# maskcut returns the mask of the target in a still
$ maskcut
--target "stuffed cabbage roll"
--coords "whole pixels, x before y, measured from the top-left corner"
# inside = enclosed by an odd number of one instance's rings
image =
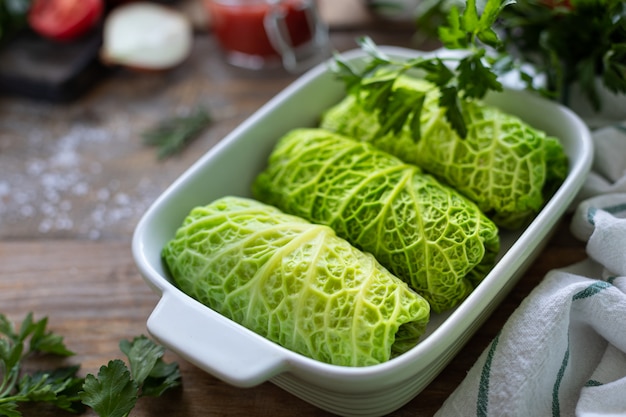
[[[367,366],[384,362],[416,345],[428,322],[430,311],[428,303],[404,283],[379,264],[372,255],[363,253],[338,236],[327,226],[313,224],[255,200],[237,197],[224,197],[206,206],[193,209],[170,242],[163,248],[163,257],[177,286],[184,292],[225,316],[284,347],[319,361],[344,366]]]
[[[410,163],[416,164],[476,202],[481,209],[500,226],[510,229],[519,228],[530,220],[541,208],[546,200],[556,189],[567,175],[568,169],[567,158],[559,141],[530,126],[519,118],[476,100],[460,102],[469,132],[465,138],[461,138],[446,119],[444,108],[439,105],[439,91],[428,81],[404,76],[396,81],[394,88],[401,88],[403,95],[410,91],[426,94],[420,119],[421,133],[418,138],[413,136],[409,118],[399,133],[381,131],[377,115],[378,110],[365,109],[364,101],[354,95],[349,95],[323,115],[320,127],[368,142]]]
[[[256,179],[253,185],[253,195],[259,200],[276,206],[288,213],[302,217],[312,222],[330,226],[339,235],[361,250],[372,253],[378,261],[429,301],[433,311],[438,312],[454,307],[467,296],[484,277],[492,266],[499,249],[499,239],[497,226],[484,215],[474,203],[451,188],[443,185],[432,176],[422,173],[418,167],[404,163],[397,158],[370,145],[321,129],[296,129],[280,139],[269,158],[268,166]]]

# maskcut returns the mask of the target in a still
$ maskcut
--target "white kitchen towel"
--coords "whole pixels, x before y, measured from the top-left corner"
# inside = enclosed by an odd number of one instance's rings
[[[589,175],[586,182],[578,195],[574,204],[576,204],[591,197],[612,193],[626,193],[626,124],[606,127],[593,132],[594,150],[594,158],[592,170]]]
[[[593,417],[626,416],[626,129],[622,126],[610,126],[594,132],[595,156],[592,172],[577,199],[571,229],[576,237],[587,242],[588,260],[549,272],[506,322],[501,331],[472,367],[466,377],[437,413],[436,417],[468,416],[519,417],[568,416]]]

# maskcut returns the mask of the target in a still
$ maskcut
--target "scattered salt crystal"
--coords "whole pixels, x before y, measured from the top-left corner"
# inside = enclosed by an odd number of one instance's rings
[[[96,240],[100,238],[101,234],[100,230],[96,229],[93,229],[88,232],[88,238],[91,240]]]
[[[89,172],[94,175],[97,175],[102,173],[102,165],[99,163],[92,163],[89,168]]]
[[[116,222],[131,217],[133,213],[132,209],[128,207],[124,207],[120,208],[115,208],[109,211],[109,219],[114,222]]]
[[[119,205],[127,205],[131,203],[131,200],[127,194],[123,193],[117,193],[114,198],[115,203]]]
[[[0,197],[6,196],[10,194],[11,188],[10,184],[8,182],[4,181],[0,181]]]
[[[55,205],[47,202],[44,202],[44,203],[40,205],[40,212],[44,214],[45,216],[49,217],[53,217],[56,215],[57,211]]]
[[[114,191],[119,189],[121,184],[119,180],[115,179],[113,180],[111,180],[108,185],[109,190]]]
[[[99,226],[103,225],[104,223],[106,211],[106,207],[104,205],[100,204],[95,207],[95,208],[91,213],[91,219],[93,223]]]
[[[102,188],[97,191],[97,197],[99,201],[105,201],[109,199],[110,197],[110,192],[109,190],[105,188]]]
[[[16,224],[22,221],[35,222],[38,232],[44,234],[59,231],[70,231],[94,240],[102,237],[103,232],[114,227],[123,227],[127,231],[129,222],[132,228],[136,221],[160,190],[149,178],[144,178],[137,184],[129,184],[126,178],[114,179],[107,182],[102,181],[107,162],[116,158],[120,148],[112,141],[129,140],[128,134],[123,132],[110,132],[105,129],[82,124],[75,124],[61,137],[50,137],[49,133],[30,126],[15,126],[14,130],[19,132],[19,139],[27,141],[27,152],[22,160],[6,157],[0,151],[0,165],[4,171],[0,177],[0,219],[7,224]],[[77,203],[78,198],[94,202],[92,207]],[[10,147],[12,138],[5,139]]]
[[[51,203],[56,203],[61,199],[60,195],[58,191],[52,188],[45,188],[43,194],[45,200]]]
[[[19,187],[18,190],[13,194],[13,198],[14,200],[17,204],[19,206],[26,204],[32,201],[33,199],[30,192],[19,190]]]
[[[53,222],[51,218],[46,218],[40,222],[38,229],[38,231],[42,233],[49,233],[53,226]]]
[[[20,207],[20,212],[21,216],[26,217],[24,218],[29,218],[35,215],[35,210],[33,206],[31,205],[25,205]]]
[[[57,217],[55,220],[54,225],[57,230],[71,230],[73,226],[73,222],[70,218],[65,215],[66,216]]]
[[[46,163],[43,161],[39,159],[35,159],[35,160],[28,161],[26,165],[26,171],[29,175],[34,176],[38,176],[42,174],[46,168]]]
[[[66,212],[71,210],[72,206],[72,205],[71,201],[67,200],[64,200],[59,203],[59,209]]]
[[[69,168],[71,167],[75,167],[80,163],[80,158],[78,154],[73,150],[64,150],[57,153],[50,158],[51,165],[55,167],[59,167],[61,168],[65,167]]]
[[[71,189],[72,194],[76,195],[77,196],[83,196],[87,194],[89,190],[89,185],[84,181],[80,181],[72,186]]]

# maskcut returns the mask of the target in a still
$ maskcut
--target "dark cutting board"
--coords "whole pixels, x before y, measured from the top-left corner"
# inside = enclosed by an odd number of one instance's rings
[[[16,95],[56,102],[66,102],[77,98],[83,94],[98,81],[104,77],[108,71],[100,62],[98,58],[99,51],[102,41],[101,31],[95,29],[92,33],[75,41],[62,43],[45,39],[30,31],[24,31],[6,42],[0,45],[0,95]]]

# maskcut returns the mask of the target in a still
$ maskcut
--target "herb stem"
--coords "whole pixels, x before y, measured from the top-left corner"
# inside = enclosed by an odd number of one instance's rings
[[[0,388],[0,402],[11,393],[15,386],[16,385],[19,371],[14,368],[3,378],[3,382]]]
[[[187,115],[174,117],[161,122],[158,126],[143,133],[143,140],[145,144],[157,146],[158,150],[158,158],[163,159],[182,150],[184,146],[197,137],[212,121],[211,116],[205,108],[201,107]]]

